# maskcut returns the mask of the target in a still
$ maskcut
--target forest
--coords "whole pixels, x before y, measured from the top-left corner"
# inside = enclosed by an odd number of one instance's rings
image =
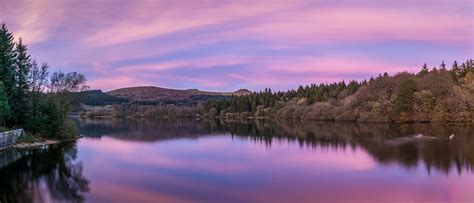
[[[189,118],[202,117],[210,119],[238,120],[245,119],[283,119],[368,122],[474,122],[474,61],[470,59],[460,64],[454,62],[449,68],[443,61],[439,66],[430,68],[425,63],[420,71],[415,73],[403,72],[392,75],[384,73],[366,80],[359,81],[313,84],[286,91],[273,91],[269,88],[243,96],[214,96],[196,95],[188,99],[170,99],[151,101],[130,101],[114,97],[100,91],[93,91],[74,93],[72,98],[83,98],[72,100],[82,117],[125,117],[158,118]]]
[[[412,73],[404,72],[393,75],[385,73],[369,80],[332,83],[314,84],[299,87],[295,90],[273,92],[270,88],[246,96],[233,97],[229,100],[211,101],[206,103],[203,111],[206,118],[234,119],[244,119],[248,118],[263,119],[290,119],[313,120],[348,121],[371,122],[429,122],[433,121],[446,122],[474,122],[474,60],[470,59],[460,65],[455,61],[449,69],[443,61],[439,67],[430,68],[425,64],[418,73]]]
[[[49,70],[49,66],[46,62],[40,64],[29,55],[27,46],[23,41],[21,37],[16,40],[5,24],[2,24],[0,30],[0,130],[4,130],[18,128],[22,128],[26,130],[27,134],[43,138],[64,139],[70,138],[78,136],[78,132],[74,124],[69,117],[70,108],[69,95],[72,92],[79,92],[87,89],[86,82],[86,78],[82,74],[75,72],[66,73],[59,71],[50,74]]]

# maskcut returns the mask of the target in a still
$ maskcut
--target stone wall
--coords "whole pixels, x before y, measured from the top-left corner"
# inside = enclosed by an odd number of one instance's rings
[[[18,130],[14,130],[0,133],[0,150],[6,149],[7,148],[15,144],[17,140],[20,136],[24,134],[24,133],[23,129],[16,129]]]

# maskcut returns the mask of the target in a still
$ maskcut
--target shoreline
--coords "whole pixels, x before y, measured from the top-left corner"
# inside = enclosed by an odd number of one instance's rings
[[[18,143],[12,146],[11,148],[20,149],[25,149],[39,147],[49,145],[58,144],[62,142],[63,141],[55,140],[46,140],[42,141],[29,143]]]
[[[457,121],[449,120],[444,121],[434,120],[419,120],[399,121],[395,120],[391,121],[370,121],[348,120],[321,119],[309,119],[287,118],[265,117],[256,118],[258,117],[243,117],[245,118],[238,117],[228,118],[224,117],[222,118],[218,117],[214,118],[204,117],[197,117],[175,118],[153,117],[136,117],[124,116],[120,117],[108,116],[73,116],[71,117],[82,119],[149,119],[168,120],[185,119],[208,120],[219,120],[229,122],[254,121],[272,121],[281,120],[285,121],[286,120],[290,121],[294,120],[305,121],[329,122],[346,123],[376,123],[397,124],[401,124],[424,123],[474,123],[474,120],[461,120]]]
[[[35,148],[39,147],[52,145],[59,144],[66,142],[76,141],[83,137],[84,136],[78,136],[78,137],[70,139],[62,140],[44,140],[36,142],[26,143],[16,143],[16,144],[11,146],[10,148],[19,149],[26,149]]]

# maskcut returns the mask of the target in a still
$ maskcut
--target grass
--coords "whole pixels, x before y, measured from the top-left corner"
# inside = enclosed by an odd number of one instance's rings
[[[43,138],[29,134],[30,133],[25,133],[25,134],[19,137],[17,141],[17,143],[33,143],[37,142],[44,141],[44,138]]]

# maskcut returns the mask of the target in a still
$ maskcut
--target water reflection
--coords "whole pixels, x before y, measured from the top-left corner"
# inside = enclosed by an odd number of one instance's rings
[[[310,122],[279,120],[275,122],[228,122],[216,120],[212,121],[204,121],[182,120],[174,121],[162,120],[158,121],[142,120],[81,120],[80,125],[82,134],[93,137],[108,136],[124,140],[139,141],[155,141],[180,138],[196,138],[200,136],[221,135],[229,132],[232,136],[240,136],[266,145],[270,149],[274,141],[281,142],[298,143],[299,147],[320,148],[352,148],[361,147],[365,150],[376,160],[381,164],[390,164],[395,163],[410,169],[423,163],[428,172],[434,169],[448,174],[455,171],[459,174],[465,171],[474,171],[474,126],[470,124],[393,124],[358,123]],[[454,139],[449,139],[449,135],[454,135]]]
[[[21,158],[0,169],[0,202],[79,202],[84,200],[84,192],[88,192],[88,181],[83,175],[83,165],[79,162],[75,162],[77,152],[75,143],[69,143],[67,144],[57,145],[24,151],[12,150],[3,153],[8,153],[13,154],[12,156]]]
[[[191,120],[170,120],[136,119],[82,119],[78,120],[75,120],[80,129],[80,133],[88,137],[94,137],[99,138],[103,136],[108,136],[123,140],[147,142],[180,138],[196,138],[200,136],[221,134],[225,132],[225,130],[219,126],[215,126],[209,122],[203,122]]]
[[[174,121],[156,120],[76,120],[84,137],[77,142],[31,150],[9,152],[0,156],[0,202],[224,202],[349,202],[440,202],[468,202],[474,198],[472,191],[474,187],[474,138],[472,125],[434,124],[411,124],[407,125],[285,121],[267,122],[236,122],[181,120]]]
[[[306,123],[295,121],[232,123],[217,121],[191,121],[107,120],[86,120],[80,122],[83,135],[91,136],[79,142],[81,160],[87,160],[85,174],[91,181],[91,192],[85,198],[92,202],[294,202],[467,202],[474,199],[472,191],[474,187],[473,154],[471,147],[473,143],[472,127],[468,125],[443,125],[421,124],[400,125],[317,122]],[[455,134],[454,139],[449,139],[450,134]]]
[[[270,145],[273,139],[286,139],[290,141],[297,141],[300,146],[321,147],[327,147],[331,148],[338,147],[350,147],[359,146],[363,148],[381,164],[389,164],[394,162],[408,168],[413,168],[423,162],[429,172],[434,169],[449,173],[455,169],[459,174],[464,170],[469,171],[473,171],[474,163],[474,129],[472,125],[464,124],[368,124],[322,122],[306,123],[296,121],[288,122],[279,121],[277,124],[253,123],[243,124],[239,123],[225,124],[222,126],[228,126],[229,131],[238,135],[251,135],[255,140],[264,142]],[[449,135],[454,135],[453,139],[449,139]]]

